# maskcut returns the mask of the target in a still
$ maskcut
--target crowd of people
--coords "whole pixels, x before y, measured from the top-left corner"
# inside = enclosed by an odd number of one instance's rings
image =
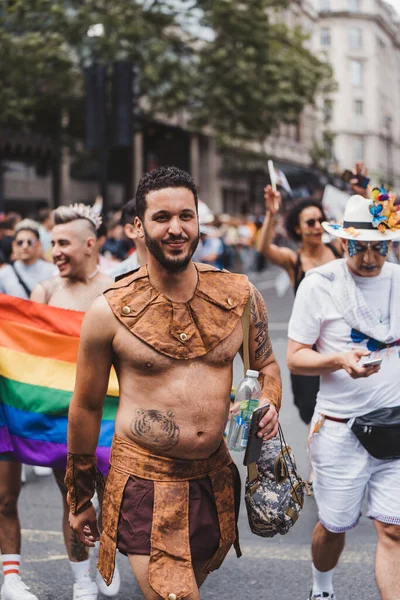
[[[400,600],[400,514],[398,504],[400,488],[400,434],[389,449],[385,439],[373,450],[351,430],[358,418],[372,414],[377,411],[378,430],[400,424],[396,411],[400,406],[397,380],[400,339],[398,304],[400,296],[400,266],[388,262],[392,243],[400,238],[400,213],[394,195],[359,188],[355,179],[342,224],[329,222],[320,202],[301,200],[286,214],[284,235],[280,213],[281,195],[268,185],[265,190],[266,218],[216,216],[203,208],[191,176],[173,167],[162,167],[142,176],[135,197],[104,225],[97,209],[80,204],[41,211],[32,220],[10,212],[0,223],[0,293],[86,314],[82,329],[76,384],[69,411],[67,468],[54,473],[62,495],[64,539],[74,578],[73,600],[96,600],[98,592],[115,596],[121,584],[115,562],[116,549],[126,555],[146,600],[199,600],[199,588],[209,573],[220,566],[232,544],[238,552],[237,521],[240,496],[238,473],[222,439],[228,416],[233,360],[243,343],[241,319],[246,305],[250,304],[249,366],[260,373],[262,400],[271,406],[260,422],[258,435],[266,442],[277,434],[282,382],[268,331],[268,314],[262,296],[243,274],[258,268],[260,256],[287,271],[296,296],[289,328],[288,365],[292,375],[293,396],[303,421],[310,425],[309,445],[319,519],[312,537],[313,583],[309,598],[336,599],[332,576],[345,544],[345,533],[357,525],[368,489],[368,517],[373,519],[377,533],[376,579],[382,600]],[[0,540],[4,577],[1,600],[38,600],[19,577],[21,538],[17,507],[21,486],[21,465],[6,454],[0,456]],[[96,489],[95,453],[103,404],[112,363],[116,367],[120,390],[111,465],[104,494],[101,536],[92,499]],[[88,547],[96,547],[100,539],[98,573],[94,582],[89,573]],[[287,234],[293,244],[281,244]]]

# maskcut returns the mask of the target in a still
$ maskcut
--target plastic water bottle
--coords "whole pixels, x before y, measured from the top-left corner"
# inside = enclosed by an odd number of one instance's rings
[[[232,413],[227,441],[228,449],[236,451],[245,451],[247,444],[251,419],[253,411],[258,407],[261,396],[261,388],[258,381],[259,371],[247,370],[246,375],[238,387],[235,400],[235,404],[239,404],[239,412]]]

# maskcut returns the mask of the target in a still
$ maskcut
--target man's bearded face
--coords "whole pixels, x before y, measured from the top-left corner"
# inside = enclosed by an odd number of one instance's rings
[[[147,195],[147,206],[142,226],[146,245],[149,252],[164,269],[172,273],[183,271],[189,264],[199,242],[199,236],[198,217],[192,192],[185,188],[167,188],[151,192]]]

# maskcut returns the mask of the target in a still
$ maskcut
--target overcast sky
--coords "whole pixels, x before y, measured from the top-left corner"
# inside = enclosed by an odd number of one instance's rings
[[[400,15],[400,0],[385,0],[394,7],[399,13]]]

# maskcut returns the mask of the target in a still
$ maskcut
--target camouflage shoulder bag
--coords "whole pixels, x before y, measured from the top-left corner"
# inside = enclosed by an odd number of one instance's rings
[[[259,459],[247,465],[248,472],[246,480],[245,499],[250,529],[255,534],[262,537],[273,537],[278,533],[285,535],[297,520],[303,506],[305,492],[310,495],[309,485],[298,476],[294,454],[286,443],[280,424],[277,437],[262,443]],[[243,358],[245,373],[249,367],[249,336],[250,316],[249,305],[247,305],[242,317],[243,337]]]

